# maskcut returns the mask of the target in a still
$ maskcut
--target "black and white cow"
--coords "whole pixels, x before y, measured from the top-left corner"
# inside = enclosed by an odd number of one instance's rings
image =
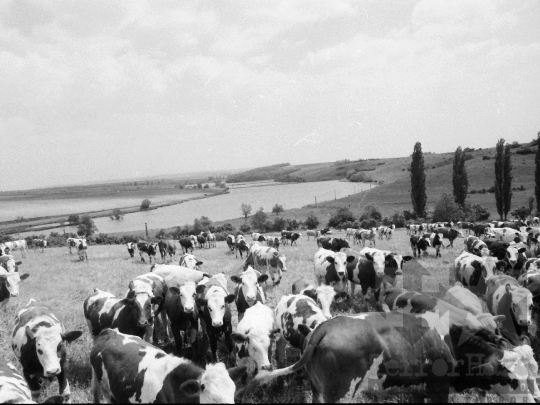
[[[13,271],[9,272],[2,267],[0,267],[0,309],[6,309],[9,302],[10,298],[18,297],[19,293],[20,283],[29,277],[29,274],[26,273],[22,275],[17,271]]]
[[[449,246],[453,248],[453,243],[456,238],[460,237],[464,238],[462,231],[445,227],[439,227],[434,229],[434,232],[440,235],[442,235],[443,238],[448,239],[450,243]]]
[[[5,256],[0,256],[0,270],[3,269],[10,273],[13,272],[18,272],[18,266],[23,263],[21,262],[23,261],[15,261],[14,257],[11,255],[3,255]]]
[[[455,279],[461,283],[472,292],[481,298],[486,294],[487,285],[487,281],[495,275],[497,274],[499,269],[503,269],[507,266],[505,262],[489,255],[480,257],[468,252],[462,252],[461,255],[456,258],[454,263],[455,273]]]
[[[421,385],[425,387],[425,395],[433,402],[448,402],[450,388],[460,392],[471,387],[494,391],[507,402],[530,402],[534,401],[528,386],[530,373],[526,365],[530,360],[523,354],[524,350],[502,346],[500,337],[486,330],[476,335],[463,326],[445,324],[436,314],[364,313],[353,316],[338,316],[319,325],[304,341],[304,351],[299,361],[288,367],[272,371],[260,371],[253,381],[265,383],[276,377],[287,375],[305,368],[315,402],[335,403],[347,397],[352,399],[358,392],[378,392],[394,387]],[[301,324],[299,328],[307,334],[312,330],[307,326]]]
[[[331,250],[335,252],[339,252],[342,248],[349,248],[350,246],[347,240],[342,238],[324,237],[322,237],[318,239],[318,245],[323,248],[329,250]]]
[[[246,270],[250,266],[257,270],[261,271],[264,274],[268,274],[272,279],[274,285],[278,285],[282,278],[282,273],[287,271],[286,264],[286,257],[275,249],[273,248],[261,246],[255,241],[250,247],[248,253],[243,269]]]
[[[77,247],[79,258],[80,261],[84,261],[86,258],[86,261],[88,261],[87,252],[88,247],[86,239],[81,239]]]
[[[162,261],[163,262],[165,262],[165,259],[168,254],[169,256],[169,260],[171,261],[176,259],[176,245],[175,240],[167,239],[169,240],[159,240],[158,242],[158,246]]]
[[[270,236],[266,238],[267,246],[272,247],[279,251],[280,239],[280,238],[272,236]]]
[[[77,339],[82,335],[82,331],[74,331],[66,332],[63,325],[49,307],[30,299],[26,306],[19,311],[15,320],[15,325],[12,335],[12,347],[16,356],[22,365],[24,377],[28,384],[34,401],[39,398],[41,388],[40,379],[44,378],[49,380],[58,379],[60,393],[67,402],[71,402],[70,397],[70,388],[67,376],[66,350],[63,342],[71,342]]]
[[[234,253],[235,248],[236,238],[233,234],[229,234],[226,238],[226,242],[228,247],[232,254],[233,253]]]
[[[197,270],[200,270],[200,266],[204,263],[203,262],[197,259],[194,255],[190,254],[184,254],[180,257],[179,262],[179,266],[181,266]]]
[[[197,236],[197,241],[199,245],[200,248],[208,247],[209,248],[207,237],[202,234],[204,233],[201,233],[201,234]]]
[[[94,402],[99,403],[103,393],[107,402],[120,403],[233,403],[236,389],[235,381],[245,381],[246,375],[245,367],[226,370],[224,363],[208,364],[205,371],[187,359],[170,355],[139,338],[110,329],[105,329],[99,335],[90,354],[90,360],[92,368],[92,393]]]
[[[427,256],[427,248],[432,246],[431,245],[430,238],[419,235],[412,235],[410,238],[410,242],[414,257],[417,257],[417,252],[419,258],[423,252],[423,256]]]
[[[72,254],[71,248],[77,248],[80,240],[81,242],[81,239],[77,238],[67,238],[66,243],[67,246],[69,250],[69,253]],[[77,250],[79,249],[75,249]]]
[[[235,257],[237,258],[239,252],[242,259],[244,251],[247,255],[249,248],[245,239],[242,235],[237,235],[236,237],[235,250],[236,254]]]
[[[129,253],[131,258],[133,258],[135,253],[136,245],[136,243],[132,242],[127,242],[126,245],[128,252]]]
[[[38,249],[39,249],[42,254],[44,252],[44,248],[47,247],[48,242],[44,239],[33,239],[32,242],[34,249],[34,251]]]
[[[187,238],[181,238],[179,241],[180,246],[181,244],[182,252],[184,253],[188,253],[188,250],[191,249],[191,253],[193,253],[193,250],[195,245],[191,239]]]
[[[265,283],[268,278],[268,274],[263,274],[249,266],[240,276],[234,275],[230,277],[233,282],[236,283],[235,294],[235,301],[237,308],[238,316],[238,320],[241,320],[247,308],[251,307],[257,302],[261,302],[264,304],[266,301],[265,293],[260,284]]]
[[[158,245],[157,243],[153,243],[141,241],[137,242],[137,247],[140,255],[141,261],[141,262],[145,262],[143,255],[143,252],[147,254],[149,258],[149,262],[152,263],[152,258],[154,258],[154,264],[156,261],[156,254],[158,250]]]

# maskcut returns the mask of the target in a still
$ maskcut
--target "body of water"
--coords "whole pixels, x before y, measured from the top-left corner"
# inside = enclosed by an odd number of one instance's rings
[[[110,233],[133,231],[144,231],[146,222],[149,229],[157,229],[192,224],[194,219],[206,216],[214,221],[238,218],[242,217],[240,207],[243,202],[252,205],[252,215],[261,207],[268,213],[276,203],[284,206],[285,209],[299,208],[309,204],[315,204],[315,197],[318,203],[336,198],[342,198],[369,188],[370,183],[354,183],[335,181],[319,182],[284,184],[256,187],[234,188],[227,194],[191,201],[154,210],[126,214],[122,220],[112,220],[108,218],[98,218],[94,220],[99,232]],[[55,231],[77,232],[75,226],[67,226],[46,231],[20,233],[22,236],[35,233],[48,233]]]

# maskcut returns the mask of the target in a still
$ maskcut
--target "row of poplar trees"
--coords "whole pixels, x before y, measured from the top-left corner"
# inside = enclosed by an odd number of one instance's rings
[[[495,168],[495,177],[494,190],[497,210],[500,216],[501,220],[506,220],[511,208],[512,192],[512,176],[511,149],[509,144],[505,144],[505,139],[500,139],[496,145]],[[421,217],[425,217],[425,211],[427,200],[426,187],[425,183],[426,179],[423,153],[421,143],[417,142],[414,147],[411,165],[411,196],[413,208],[417,216]],[[453,188],[454,200],[458,205],[463,206],[467,196],[469,184],[465,165],[466,157],[466,153],[459,147],[455,150],[453,165]],[[540,209],[540,133],[538,133],[537,143],[538,143],[535,160],[535,192],[538,212]]]

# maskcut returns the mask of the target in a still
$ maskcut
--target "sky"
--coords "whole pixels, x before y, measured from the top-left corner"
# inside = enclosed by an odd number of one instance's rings
[[[495,0],[307,0],[194,1],[84,0],[2,0],[0,8],[0,190],[20,189],[174,173],[254,167],[287,162],[298,164],[351,159],[408,156],[416,141],[422,142],[424,152],[449,152],[458,147],[491,147],[500,138],[518,142],[531,141],[540,130],[540,3],[536,0],[505,1]]]

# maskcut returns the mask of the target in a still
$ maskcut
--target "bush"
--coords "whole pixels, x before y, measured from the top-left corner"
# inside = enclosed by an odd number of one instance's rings
[[[397,210],[395,210],[391,218],[392,222],[396,227],[397,228],[405,227],[406,223],[406,219],[403,213],[401,213]]]
[[[150,200],[146,199],[144,199],[141,204],[140,209],[141,210],[145,210],[149,208],[151,204]]]
[[[209,184],[205,184],[203,188],[209,188]]]
[[[319,221],[317,217],[312,213],[310,213],[307,218],[304,222],[308,230],[309,229],[316,229],[319,225]]]
[[[117,220],[122,219],[125,214],[124,213],[124,212],[117,208],[115,210],[114,208],[111,219],[115,219]]]
[[[197,183],[197,188],[201,189],[202,187],[202,183]]]
[[[92,218],[88,216],[83,216],[80,222],[77,232],[78,235],[81,236],[88,238],[92,235],[98,231],[98,230]]]
[[[455,203],[453,198],[450,194],[443,193],[440,198],[436,205],[433,215],[433,221],[438,222],[447,222],[452,221],[461,217],[461,214],[459,205]]]
[[[274,231],[279,232],[287,227],[288,223],[287,222],[284,218],[278,217],[276,217],[270,229],[271,229]]]
[[[365,219],[360,222],[360,227],[365,229],[369,229],[377,226],[377,221],[373,219]]]
[[[69,215],[67,220],[70,224],[75,225],[77,225],[78,224],[80,220],[79,215],[75,214],[70,214],[72,215]]]
[[[511,215],[516,218],[520,218],[518,219],[525,220],[530,214],[530,210],[529,208],[524,206],[521,206],[511,211]]]
[[[368,204],[364,209],[364,211],[360,217],[361,221],[365,219],[373,219],[377,221],[379,221],[382,219],[382,215],[380,209],[377,205],[373,204]]]
[[[251,226],[250,226],[247,224],[242,224],[239,228],[240,231],[243,232],[247,233],[251,232]]]
[[[524,147],[524,148],[517,150],[516,153],[522,155],[535,154],[536,152],[536,150],[532,148],[528,147]]]
[[[490,193],[494,193],[495,189],[495,186],[492,186],[486,190],[488,191],[486,192]],[[484,192],[485,189],[482,189],[484,194],[485,190]]]
[[[482,158],[484,160],[489,160],[492,158],[489,156],[484,155]]]
[[[167,237],[168,233],[164,230],[166,229],[161,229],[156,233],[155,238],[158,239]]]
[[[404,216],[406,221],[415,220],[418,218],[416,213],[413,211],[407,210],[403,210],[403,216]]]
[[[266,231],[268,216],[263,210],[262,207],[252,216],[251,220],[251,224],[254,229],[256,229],[261,232],[265,232]]]
[[[284,211],[283,205],[280,205],[276,203],[273,208],[272,211],[275,215],[279,215],[280,213]]]
[[[329,221],[327,226],[337,228],[342,228],[342,223],[345,222],[351,222],[355,220],[355,218],[352,212],[346,207],[341,207],[332,215]]]

